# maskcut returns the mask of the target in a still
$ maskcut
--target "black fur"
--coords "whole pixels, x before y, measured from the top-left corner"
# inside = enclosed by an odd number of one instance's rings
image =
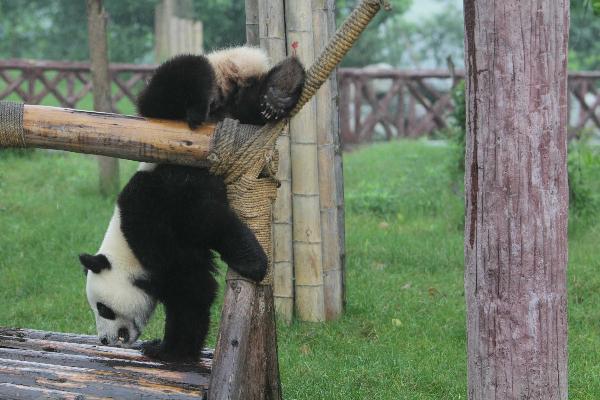
[[[225,93],[216,86],[213,69],[206,57],[187,55],[176,57],[166,62],[159,67],[147,86],[138,97],[138,112],[144,117],[185,120],[193,130],[207,120],[219,121],[227,117],[236,119],[243,123],[258,125],[288,117],[300,96],[305,78],[304,68],[297,58],[291,57],[284,60],[272,68],[265,75],[252,77],[239,85],[235,85],[229,93]]]
[[[121,212],[121,228],[130,247],[149,275],[145,280],[135,282],[138,286],[164,304],[166,311],[166,322],[164,338],[161,343],[151,342],[145,346],[144,352],[149,356],[166,360],[192,360],[198,357],[209,326],[209,312],[218,286],[212,275],[215,268],[211,250],[216,250],[228,265],[244,276],[257,281],[263,278],[267,269],[267,257],[252,232],[236,215],[228,205],[225,186],[221,178],[209,174],[206,169],[167,165],[158,165],[154,171],[141,171],[136,173],[119,196],[118,202]]]
[[[210,307],[215,298],[217,283],[213,277],[214,265],[211,250],[217,251],[228,265],[242,275],[259,282],[266,273],[268,260],[252,231],[241,221],[229,206],[222,178],[210,175],[207,169],[178,166],[158,165],[154,171],[138,171],[123,190],[118,200],[121,212],[121,227],[128,244],[148,274],[147,279],[135,281],[136,285],[164,304],[166,311],[166,323],[163,341],[146,342],[143,350],[146,355],[165,360],[194,360],[198,357],[209,327]],[[304,69],[296,58],[288,58],[271,69],[266,75],[252,77],[226,95],[215,83],[212,67],[204,56],[179,56],[160,66],[138,100],[138,108],[141,116],[185,120],[193,128],[207,120],[220,120],[227,116],[239,119],[242,123],[259,124],[287,117],[298,101],[305,79]]]
[[[206,120],[208,115],[210,102],[213,95],[215,78],[213,69],[206,57],[199,55],[181,55],[175,57],[159,66],[148,85],[141,93],[138,98],[137,105],[139,114],[146,117],[181,120],[186,120],[191,128],[195,128]]]
[[[104,254],[100,254],[96,255],[84,254],[80,254],[79,257],[81,263],[84,268],[84,272],[87,276],[88,271],[91,271],[95,273],[100,273],[102,270],[111,268],[111,264]]]

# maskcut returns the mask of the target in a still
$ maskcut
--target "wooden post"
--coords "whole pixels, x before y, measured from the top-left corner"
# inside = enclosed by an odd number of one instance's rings
[[[107,15],[102,4],[102,0],[87,0],[88,30],[94,107],[95,110],[105,112],[112,112],[111,93],[111,79],[108,66],[108,58],[107,35],[106,31]],[[100,192],[104,195],[108,195],[117,192],[119,188],[119,164],[118,159],[102,156],[98,156]]]
[[[286,322],[290,322],[293,316],[294,304],[294,285],[292,233],[291,165],[290,160],[290,138],[289,130],[284,132],[278,139],[276,148],[279,154],[279,168],[276,176],[281,182],[273,209],[273,242],[274,281],[273,286],[276,311]],[[258,0],[258,21],[260,45],[269,55],[271,61],[275,63],[285,58],[287,53],[284,11],[284,0]]]
[[[344,228],[343,197],[343,181],[342,158],[339,136],[339,121],[337,75],[333,73],[329,79],[316,94],[317,114],[317,126],[318,160],[322,239],[324,299],[325,320],[332,320],[342,315],[344,306]],[[313,5],[313,23],[314,51],[315,57],[319,55],[335,32],[335,0],[314,0]]]
[[[246,31],[246,41],[247,45],[254,46],[260,46],[259,29],[259,7],[258,0],[245,0]]]
[[[203,35],[202,22],[192,20],[193,10],[193,2],[190,0],[163,0],[155,7],[155,57],[157,62],[161,62],[173,56],[183,53],[201,54],[203,51]]]
[[[291,121],[290,127],[291,147],[293,229],[293,240],[296,310],[299,318],[306,321],[325,321],[322,240],[320,204],[316,102],[313,98]],[[312,65],[314,60],[314,46],[311,1],[285,0],[285,10],[287,37],[290,54],[293,50],[305,65]]]
[[[567,108],[567,51],[569,20],[569,2],[565,0],[504,0],[501,7],[493,0],[465,0],[465,54],[468,124],[465,175],[466,216],[465,227],[465,287],[468,316],[468,399],[567,399],[567,307],[566,284],[568,199],[566,160]]]

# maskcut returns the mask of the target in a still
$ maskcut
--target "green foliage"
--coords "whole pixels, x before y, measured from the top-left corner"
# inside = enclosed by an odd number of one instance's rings
[[[363,66],[369,64],[383,62],[390,62],[397,65],[403,51],[403,43],[400,39],[403,29],[404,24],[401,19],[402,14],[408,9],[411,4],[412,0],[390,0],[393,8],[391,12],[383,11],[376,16],[347,55],[342,62],[342,66]],[[336,5],[337,14],[336,17],[338,25],[342,23],[360,1],[356,0],[337,0]]]
[[[244,44],[246,42],[245,31],[245,5],[243,0],[194,0],[194,9],[196,18],[203,21],[204,29],[204,47],[206,51],[231,46]]]
[[[600,69],[600,19],[598,15],[600,14],[600,0],[572,0],[570,9],[571,13],[569,45],[569,70],[595,70]]]
[[[86,1],[58,0],[51,1],[41,0],[18,1],[0,0],[0,58],[22,58],[81,61],[89,58],[87,32]],[[112,0],[105,0],[104,4],[109,16],[108,32],[109,54],[111,61],[119,62],[148,61],[147,56],[153,50],[153,30],[154,8],[157,0],[138,0],[134,1]]]
[[[89,58],[87,31],[86,1],[61,0],[30,0],[26,1],[0,0],[0,58],[23,58],[74,61],[83,61]],[[159,0],[104,0],[105,7],[109,15],[108,30],[109,57],[112,62],[143,62],[150,63],[154,61],[154,9]],[[195,17],[201,19],[204,24],[205,49],[210,50],[214,48],[245,43],[245,27],[244,0],[194,0],[194,14],[182,16],[191,18]]]

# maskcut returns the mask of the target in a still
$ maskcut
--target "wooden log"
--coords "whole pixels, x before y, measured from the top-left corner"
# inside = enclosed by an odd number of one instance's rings
[[[111,78],[109,72],[107,35],[106,27],[108,16],[103,6],[102,0],[87,0],[88,28],[88,37],[91,65],[94,110],[102,112],[112,112],[111,89]],[[116,193],[119,189],[120,184],[119,177],[119,159],[102,156],[98,156],[97,160],[99,171],[99,189],[101,194],[108,195]]]
[[[43,106],[25,105],[23,119],[25,146],[110,156],[140,161],[169,163],[200,166],[207,166],[206,159],[211,149],[210,145],[215,125],[205,124],[193,131],[183,122],[166,120],[146,119],[139,117]]]
[[[465,48],[467,116],[465,171],[465,295],[467,307],[468,398],[472,400],[503,399],[553,400],[568,399],[567,350],[567,231],[568,225],[567,138],[567,74],[569,15],[569,0],[539,0],[534,3],[517,0],[505,0],[499,8],[497,2],[488,0],[466,0],[465,5]]]

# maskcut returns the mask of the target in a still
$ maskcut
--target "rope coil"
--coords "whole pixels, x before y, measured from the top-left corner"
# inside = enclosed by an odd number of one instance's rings
[[[0,148],[7,147],[26,147],[23,125],[24,104],[10,101],[0,101]]]

